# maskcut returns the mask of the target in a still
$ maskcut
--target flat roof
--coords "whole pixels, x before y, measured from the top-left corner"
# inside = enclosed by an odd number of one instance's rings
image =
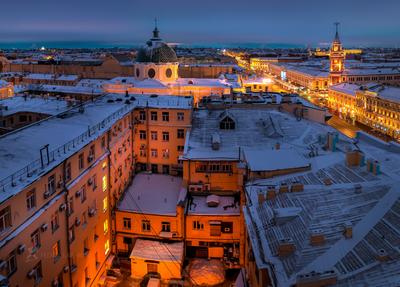
[[[214,197],[213,200],[218,200],[218,205],[214,207],[209,207],[207,203],[209,196],[200,196],[196,195],[191,197],[188,203],[188,207],[187,212],[188,215],[240,215],[240,202],[235,200],[235,196],[224,196],[210,195]]]
[[[154,240],[136,239],[134,246],[130,255],[130,258],[146,260],[166,261],[170,261],[182,264],[183,260],[184,248],[184,243],[180,242],[168,243]]]
[[[176,209],[177,205],[181,204],[182,198],[180,194],[186,194],[186,190],[182,185],[182,179],[183,178],[160,174],[140,173],[133,178],[132,184],[125,190],[123,197],[117,205],[117,210],[122,211],[149,214],[172,216],[176,216]]]
[[[354,96],[356,95],[356,91],[360,90],[361,86],[356,84],[344,83],[339,83],[341,84],[334,85],[329,88],[331,90],[337,91],[338,92],[343,93]]]
[[[256,149],[258,150],[246,148],[244,150],[244,156],[250,170],[255,172],[260,171],[269,171],[289,169],[308,167],[312,164],[302,155],[299,154],[297,150],[291,149],[262,149],[264,150]]]
[[[29,96],[16,96],[1,100],[0,101],[0,105],[6,106],[8,109],[0,109],[0,115],[6,116],[17,113],[22,112],[30,112],[43,114],[54,115],[58,114],[67,110],[68,108],[68,102],[64,100],[53,97],[43,97],[31,95]]]

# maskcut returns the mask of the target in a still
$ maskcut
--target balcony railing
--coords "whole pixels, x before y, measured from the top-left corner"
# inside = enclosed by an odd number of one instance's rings
[[[0,180],[0,192],[6,192],[10,188],[17,186],[18,181],[22,181],[33,176],[38,172],[44,170],[49,165],[56,160],[61,158],[70,151],[75,149],[97,134],[97,132],[107,128],[109,123],[113,122],[128,111],[132,109],[132,105],[126,105],[98,123],[88,128],[88,130],[77,137],[57,148],[49,152],[48,163],[42,166],[42,162],[40,158],[30,163],[24,167],[12,174]]]

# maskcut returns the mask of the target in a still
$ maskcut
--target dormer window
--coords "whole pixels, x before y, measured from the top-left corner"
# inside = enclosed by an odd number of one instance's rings
[[[231,130],[235,129],[235,122],[231,117],[227,116],[220,121],[220,129],[227,130]]]

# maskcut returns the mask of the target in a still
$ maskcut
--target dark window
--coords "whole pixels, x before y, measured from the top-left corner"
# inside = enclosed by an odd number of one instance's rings
[[[177,132],[177,138],[182,139],[184,138],[184,129],[178,129]]]
[[[137,67],[136,72],[136,77],[139,77],[140,75],[140,71]]]
[[[225,117],[220,123],[220,129],[228,130],[229,129],[235,129],[235,122],[229,117]]]
[[[123,225],[124,229],[131,229],[131,219],[129,218],[123,218]]]
[[[160,223],[162,224],[161,228],[162,232],[170,232],[171,230],[170,226],[170,222],[164,222]]]
[[[156,74],[155,70],[152,68],[148,70],[148,77],[150,78],[154,78]]]
[[[162,133],[163,141],[169,141],[169,132],[164,132]]]
[[[169,112],[162,112],[162,120],[168,122],[169,120]]]
[[[139,111],[139,120],[144,121],[146,120],[146,112],[144,111]]]
[[[151,120],[153,121],[157,121],[158,120],[157,113],[158,112],[152,111],[151,114]]]
[[[146,231],[146,232],[151,230],[151,228],[150,221],[146,220],[143,220],[142,223],[142,231]]]
[[[172,71],[169,67],[166,71],[166,76],[167,78],[171,78],[172,74]]]
[[[145,140],[146,138],[146,131],[144,130],[140,130],[139,132],[139,136],[141,140]]]

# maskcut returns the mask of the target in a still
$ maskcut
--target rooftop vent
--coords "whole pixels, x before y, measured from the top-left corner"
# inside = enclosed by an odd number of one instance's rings
[[[265,196],[263,192],[261,191],[259,191],[258,194],[258,202],[259,204],[263,204],[265,201]]]
[[[206,200],[208,207],[217,207],[219,204],[220,203],[219,196],[215,195],[210,195],[208,196],[207,196]]]
[[[354,191],[357,195],[358,194],[362,193],[362,186],[359,184],[355,184],[354,187]]]
[[[310,244],[313,246],[319,246],[324,244],[325,242],[325,237],[322,229],[318,229],[311,231],[310,238]]]
[[[296,249],[293,239],[289,238],[284,238],[279,240],[278,251],[278,256],[281,257],[285,257],[290,255],[294,253]]]
[[[289,185],[288,187],[287,183],[281,183],[279,188],[279,192],[282,193],[289,192]]]
[[[376,256],[377,260],[382,262],[387,261],[389,260],[389,256],[386,250],[384,249],[379,249],[376,254]]]
[[[304,186],[303,184],[299,182],[296,182],[292,184],[291,188],[291,192],[300,192],[304,190]]]
[[[219,134],[217,133],[213,133],[212,136],[212,149],[215,150],[219,150],[221,142],[221,139]]]
[[[350,221],[346,221],[348,222],[345,222],[344,227],[344,237],[347,239],[351,239],[352,237],[353,225]]]
[[[296,282],[296,286],[298,287],[313,286],[329,286],[336,285],[337,281],[337,274],[335,270],[328,270],[324,272],[317,272],[313,271],[309,273],[297,275]]]

